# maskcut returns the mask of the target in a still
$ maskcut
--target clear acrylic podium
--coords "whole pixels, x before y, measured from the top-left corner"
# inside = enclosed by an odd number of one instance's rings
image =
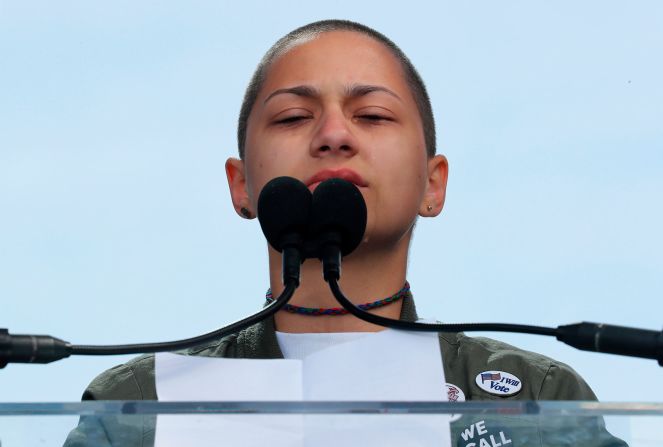
[[[98,401],[69,403],[0,403],[0,447],[45,446],[62,446],[69,435],[68,445],[115,446],[154,445],[155,427],[174,418],[191,441],[175,445],[199,445],[196,436],[207,427],[224,424],[226,436],[217,436],[214,445],[348,445],[342,434],[343,429],[353,424],[363,438],[357,445],[444,445],[418,436],[426,425],[438,421],[450,428],[451,445],[473,447],[564,446],[663,446],[663,403],[614,403],[545,401],[437,402],[167,402],[145,401]],[[294,436],[289,443],[271,436],[282,422],[286,428],[294,421],[299,424],[303,421],[314,421],[306,442]],[[397,434],[380,440],[371,433],[371,426],[376,423],[389,427]],[[237,424],[236,433],[231,433],[233,424]]]

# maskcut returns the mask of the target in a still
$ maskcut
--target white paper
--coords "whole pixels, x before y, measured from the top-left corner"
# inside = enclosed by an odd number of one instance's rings
[[[334,346],[306,357],[304,361],[304,400],[348,401],[447,401],[447,395],[438,337],[436,333],[418,333],[393,330],[385,330],[352,342]],[[329,446],[445,446],[450,446],[449,415],[305,415],[305,445],[324,447]],[[333,433],[333,436],[320,436],[321,433]]]
[[[164,401],[447,401],[444,373],[437,334],[384,330],[356,340],[327,348],[308,356],[303,360],[263,360],[229,359],[157,354],[155,370],[158,397]],[[183,416],[169,415],[158,417],[155,446],[159,447],[188,445],[205,446],[232,445],[265,446],[352,446],[450,445],[449,420],[447,415],[220,415]]]
[[[303,399],[302,386],[302,369],[300,360],[235,359],[180,355],[168,353],[155,354],[155,372],[158,398],[162,401],[298,401]]]
[[[302,401],[302,371],[301,362],[297,360],[224,359],[163,353],[155,355],[155,371],[157,394],[160,401]],[[157,419],[155,447],[179,447],[184,446],[209,447],[223,445],[264,446],[266,438],[270,440],[270,447],[299,447],[303,445],[303,420],[301,415],[160,415]]]
[[[447,401],[444,373],[437,333],[420,333],[392,330],[384,330],[351,342],[331,347],[310,355],[304,359],[304,400],[323,400],[336,401],[340,400],[373,401]]]

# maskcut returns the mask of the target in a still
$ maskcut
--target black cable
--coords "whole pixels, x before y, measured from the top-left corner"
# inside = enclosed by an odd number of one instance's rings
[[[353,315],[367,322],[386,327],[411,331],[430,332],[448,332],[481,331],[512,332],[552,336],[557,336],[557,328],[515,324],[493,323],[434,324],[410,322],[392,319],[372,314],[361,309],[355,305],[344,296],[335,278],[329,278],[328,281],[331,291],[338,302]]]
[[[460,332],[483,331],[521,333],[552,336],[569,345],[582,350],[654,359],[658,360],[659,365],[663,367],[663,331],[655,331],[596,323],[584,322],[560,326],[556,328],[516,324],[493,323],[434,324],[409,322],[387,318],[372,314],[361,309],[355,305],[344,296],[337,282],[337,277],[330,276],[327,280],[333,294],[339,303],[348,311],[355,316],[370,323],[397,329],[424,332]]]
[[[104,346],[86,345],[70,345],[70,355],[103,355],[134,354],[152,352],[174,351],[199,345],[210,340],[221,338],[246,328],[272,315],[282,308],[289,301],[297,287],[296,281],[291,280],[286,283],[283,291],[277,299],[257,313],[209,333],[187,339],[182,340],[158,343],[148,343],[121,345]]]

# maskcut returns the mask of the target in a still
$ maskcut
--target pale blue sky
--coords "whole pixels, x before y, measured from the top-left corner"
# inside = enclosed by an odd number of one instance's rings
[[[660,196],[663,189],[663,64],[663,3],[598,1],[406,2],[377,3],[340,1],[312,5],[308,2],[90,2],[0,1],[0,325],[15,333],[46,333],[79,344],[160,341],[196,335],[221,326],[260,308],[267,285],[266,248],[257,222],[238,219],[230,204],[222,163],[236,152],[235,125],[243,90],[260,56],[278,37],[297,26],[323,17],[358,20],[387,34],[411,57],[429,87],[438,124],[438,148],[449,157],[451,173],[446,210],[436,219],[420,219],[411,253],[409,277],[421,315],[449,322],[501,321],[555,326],[585,320],[656,329],[663,327],[663,213]],[[542,337],[489,335],[568,362],[586,378],[603,401],[663,401],[663,370],[653,361],[586,353]],[[0,401],[75,401],[95,374],[129,357],[76,358],[48,365],[10,365],[0,372]]]

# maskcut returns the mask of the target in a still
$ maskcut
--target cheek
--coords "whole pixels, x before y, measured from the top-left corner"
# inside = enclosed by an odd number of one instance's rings
[[[249,199],[253,206],[256,206],[259,194],[266,183],[270,180],[270,176],[267,167],[275,165],[274,160],[252,151],[247,150],[245,160],[246,188]]]
[[[246,165],[247,192],[253,207],[257,206],[258,197],[264,186],[268,182],[272,179],[279,176],[282,171],[279,166],[279,158],[268,154],[265,154],[261,156],[247,157]]]
[[[425,191],[427,180],[427,158],[422,147],[411,147],[403,146],[408,143],[402,141],[403,145],[376,160],[380,170],[380,176],[383,189],[386,193],[385,199],[395,199],[408,209],[413,208],[417,209]]]
[[[366,194],[369,207],[369,221],[367,231],[376,240],[399,240],[410,229],[418,214],[420,205],[424,195],[426,186],[426,170],[425,155],[420,157],[413,155],[404,157],[402,151],[390,157],[385,153],[377,157],[375,165],[378,182],[375,188],[371,188]]]
[[[277,151],[272,151],[265,141],[267,141],[259,130],[253,127],[251,118],[247,127],[247,134],[245,148],[245,160],[246,187],[250,202],[255,206],[260,192],[265,184],[270,180],[268,169],[275,166],[278,160],[276,156]]]
[[[274,178],[281,176],[291,176],[297,178],[298,166],[300,163],[294,150],[295,145],[281,144],[277,142],[273,142],[268,145],[247,144],[247,149],[245,159],[247,186],[247,193],[252,204],[256,207],[258,199],[260,193],[265,184]]]

